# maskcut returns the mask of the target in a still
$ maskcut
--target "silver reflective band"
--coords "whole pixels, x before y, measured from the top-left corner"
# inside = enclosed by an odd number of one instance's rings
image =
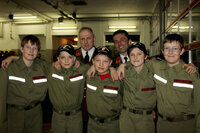
[[[163,78],[155,74],[154,73],[154,78],[155,78],[160,81],[166,84],[167,82],[168,81]]]
[[[173,86],[179,87],[192,88],[193,88],[193,84],[189,84],[181,83],[173,83]]]
[[[95,90],[96,92],[97,88],[97,87],[87,84],[87,87],[92,90]]]
[[[52,74],[52,77],[62,80],[64,80],[64,77],[62,76],[60,76],[56,74]]]
[[[23,78],[18,77],[14,76],[9,76],[9,80],[14,80],[22,82],[25,82],[25,79]]]
[[[76,81],[83,79],[83,75],[76,77],[70,79],[71,82]]]
[[[103,89],[103,92],[106,93],[114,94],[118,94],[118,91],[116,90],[107,89]]]
[[[44,79],[39,79],[33,80],[33,83],[40,83],[47,82],[47,78],[42,78]]]

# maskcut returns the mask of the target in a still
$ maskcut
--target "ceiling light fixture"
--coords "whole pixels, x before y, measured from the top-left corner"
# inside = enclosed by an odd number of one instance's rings
[[[78,28],[76,27],[52,27],[53,30],[63,30],[65,29],[70,30],[74,30]]]
[[[59,24],[63,23],[64,17],[59,17],[58,19],[58,23],[61,23]]]
[[[189,29],[189,26],[174,26],[171,28],[178,29],[178,28],[181,29]],[[190,27],[193,28],[193,26]]]
[[[132,29],[136,28],[136,26],[109,26],[109,29]]]
[[[31,19],[38,18],[36,16],[14,16],[13,19]]]

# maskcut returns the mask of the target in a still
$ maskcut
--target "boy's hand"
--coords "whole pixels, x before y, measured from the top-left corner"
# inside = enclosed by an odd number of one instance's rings
[[[76,59],[74,66],[75,68],[79,68],[80,64],[81,63],[77,60]]]
[[[121,64],[118,68],[117,70],[119,79],[122,80],[123,80],[125,76],[124,77],[125,73],[124,75],[125,71],[125,68],[126,64]]]
[[[186,67],[186,72],[189,74],[193,74],[197,72],[197,68],[196,67],[193,63],[188,63],[190,64],[185,64],[181,67],[184,68]]]
[[[119,80],[117,71],[116,70],[114,67],[110,67],[110,74],[113,81],[118,80]]]
[[[94,66],[95,65],[92,65],[87,72],[87,74],[90,80],[91,77],[94,77],[96,70]]]
[[[154,111],[152,111],[152,118],[155,119],[156,119],[156,112]]]
[[[7,57],[7,58],[3,60],[1,66],[3,70],[4,68],[4,71],[7,67],[8,69],[8,67],[13,60],[15,60],[19,59],[19,56],[9,56],[11,57]]]
[[[52,64],[53,68],[54,67],[58,70],[62,69],[61,68],[61,66],[58,61],[54,62]]]

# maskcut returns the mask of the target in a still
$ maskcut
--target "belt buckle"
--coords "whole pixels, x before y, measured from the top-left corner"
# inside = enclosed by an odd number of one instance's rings
[[[138,114],[143,114],[143,112],[139,110],[133,110],[133,113]]]
[[[104,123],[104,119],[99,119],[100,124],[101,123]]]
[[[24,106],[24,110],[30,110],[32,108],[30,106],[26,106],[25,108]]]
[[[70,112],[65,112],[65,115],[68,116],[70,115]]]
[[[166,120],[172,122],[174,121],[174,117],[167,117]]]

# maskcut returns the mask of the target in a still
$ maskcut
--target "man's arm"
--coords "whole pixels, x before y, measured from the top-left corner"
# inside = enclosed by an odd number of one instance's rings
[[[8,57],[2,61],[1,67],[5,70],[10,64],[12,61],[19,59],[19,56],[10,56]]]
[[[188,63],[190,64],[185,64],[181,67],[184,68],[186,67],[186,72],[189,74],[193,74],[197,72],[198,72],[198,68],[192,63]]]

